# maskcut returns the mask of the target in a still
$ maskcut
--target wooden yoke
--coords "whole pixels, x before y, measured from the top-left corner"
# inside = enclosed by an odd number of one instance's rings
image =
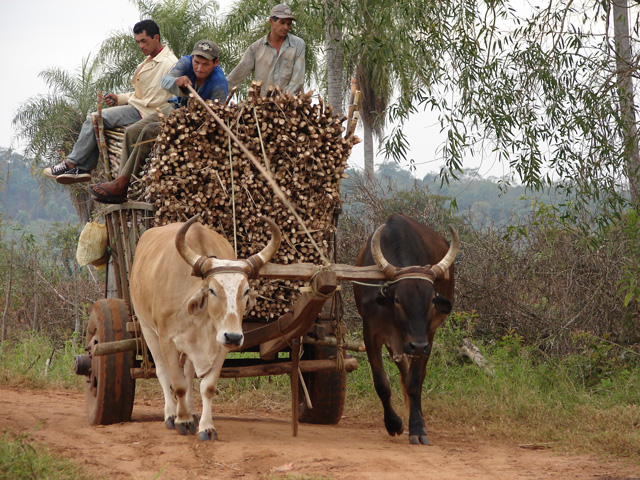
[[[335,273],[330,271],[325,271],[318,275],[316,281],[316,287],[321,296],[315,296],[310,293],[304,293],[298,298],[293,307],[293,311],[285,314],[276,321],[247,332],[241,349],[245,349],[260,345],[261,356],[268,357],[272,353],[280,350],[290,343],[291,339],[300,337],[309,329],[321,311],[326,300],[324,296],[332,294],[338,288],[338,282]]]

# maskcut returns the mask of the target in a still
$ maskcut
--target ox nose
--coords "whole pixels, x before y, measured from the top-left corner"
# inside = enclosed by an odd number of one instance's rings
[[[428,342],[419,342],[413,341],[408,343],[405,353],[409,355],[422,356],[431,354],[430,353],[431,348]]]
[[[235,333],[225,333],[224,336],[225,341],[226,345],[233,346],[239,346],[242,342],[243,338],[243,334]]]

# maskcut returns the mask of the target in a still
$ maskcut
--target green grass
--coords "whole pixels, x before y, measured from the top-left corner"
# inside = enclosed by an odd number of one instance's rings
[[[83,353],[83,339],[77,342],[78,346],[74,347],[72,338],[64,342],[55,341],[36,332],[23,332],[23,333],[0,344],[0,383],[7,385],[18,385],[36,388],[51,388],[81,390],[83,377],[76,376],[73,370],[75,362],[75,356]]]
[[[15,435],[5,432],[0,438],[0,480],[44,479],[51,480],[82,480],[90,478],[80,473],[80,468],[67,459],[55,456],[43,447],[33,444],[30,440],[29,435]]]

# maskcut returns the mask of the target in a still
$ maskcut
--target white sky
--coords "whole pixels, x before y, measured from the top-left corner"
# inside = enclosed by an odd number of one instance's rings
[[[74,73],[81,65],[83,58],[96,53],[101,43],[114,30],[129,30],[140,19],[137,8],[128,0],[0,0],[0,60],[3,66],[0,76],[0,91],[4,92],[0,111],[0,147],[10,147],[19,152],[23,152],[23,147],[14,136],[11,120],[21,104],[31,97],[49,93],[45,83],[38,77],[38,73],[48,67],[57,67]],[[421,179],[426,173],[438,171],[442,163],[437,152],[443,138],[439,133],[439,126],[434,118],[426,113],[414,116],[405,131],[411,144],[410,158],[414,159],[418,167],[416,176]],[[464,166],[478,168],[482,176],[502,176],[502,166],[493,164],[488,160],[484,163]],[[350,166],[362,168],[363,163],[362,142],[354,148],[350,161]],[[218,0],[223,12],[233,0]],[[376,164],[383,161],[382,155],[377,155]]]

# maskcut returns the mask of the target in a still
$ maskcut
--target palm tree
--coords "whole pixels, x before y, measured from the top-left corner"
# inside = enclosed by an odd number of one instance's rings
[[[58,68],[50,68],[42,71],[39,75],[46,83],[51,93],[45,96],[32,97],[21,105],[12,121],[18,136],[26,139],[25,158],[31,159],[34,167],[40,170],[43,166],[56,162],[70,153],[82,124],[89,113],[96,109],[96,91],[104,87],[98,76],[99,68],[98,62],[88,57],[83,60],[80,68],[75,76]],[[70,193],[72,202],[82,223],[90,219],[92,205],[86,192],[79,188],[72,188]]]

